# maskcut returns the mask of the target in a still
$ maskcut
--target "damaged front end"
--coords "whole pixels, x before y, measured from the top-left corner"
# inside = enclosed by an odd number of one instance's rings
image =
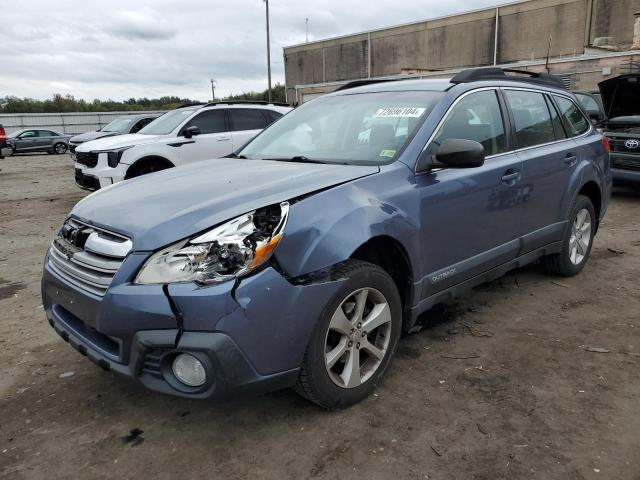
[[[341,280],[321,276],[323,280],[291,279],[280,270],[272,254],[282,237],[289,213],[289,202],[256,210],[151,255],[146,252],[129,252],[101,297],[70,283],[46,261],[42,283],[43,301],[49,322],[63,339],[103,368],[125,376],[154,391],[193,398],[224,398],[232,394],[265,392],[294,385],[311,332],[323,309],[338,288]],[[185,361],[193,374],[200,373],[197,382],[183,379]]]

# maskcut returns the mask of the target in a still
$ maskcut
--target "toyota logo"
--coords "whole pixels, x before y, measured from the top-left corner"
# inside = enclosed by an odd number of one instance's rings
[[[625,141],[625,147],[629,149],[635,149],[639,147],[640,145],[640,141],[635,139],[630,139]]]

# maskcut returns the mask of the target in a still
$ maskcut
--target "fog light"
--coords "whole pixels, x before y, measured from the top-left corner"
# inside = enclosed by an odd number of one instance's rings
[[[177,356],[174,360],[172,366],[172,370],[177,379],[184,384],[188,386],[195,387],[202,386],[206,380],[206,373],[203,365],[195,356],[184,353]]]

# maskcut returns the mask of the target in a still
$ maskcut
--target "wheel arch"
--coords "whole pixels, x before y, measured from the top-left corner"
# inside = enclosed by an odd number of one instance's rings
[[[599,222],[602,209],[602,193],[599,185],[595,181],[589,180],[581,186],[578,192],[578,195],[583,195],[590,199],[590,200],[593,205],[596,215],[598,223]]]
[[[404,312],[408,306],[413,305],[414,289],[414,276],[410,258],[403,244],[398,240],[388,235],[378,235],[366,241],[353,251],[350,257],[352,259],[360,260],[372,263],[383,269],[393,280],[399,292]],[[408,317],[404,314],[403,322],[406,326]]]
[[[175,167],[174,163],[169,160],[165,157],[158,155],[146,155],[136,160],[128,167],[125,175],[125,179],[128,179],[134,177],[136,172],[141,168],[146,165],[153,164],[157,164],[162,165],[166,168],[171,168]]]

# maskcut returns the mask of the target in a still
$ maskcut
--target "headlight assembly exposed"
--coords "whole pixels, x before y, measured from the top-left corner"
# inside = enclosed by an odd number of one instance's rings
[[[240,216],[220,225],[205,233],[189,240],[178,242],[154,254],[144,265],[135,279],[136,284],[160,284],[182,282],[196,282],[202,284],[217,283],[241,276],[254,270],[264,264],[270,257],[282,238],[289,211],[289,202],[282,203],[259,209]]]

